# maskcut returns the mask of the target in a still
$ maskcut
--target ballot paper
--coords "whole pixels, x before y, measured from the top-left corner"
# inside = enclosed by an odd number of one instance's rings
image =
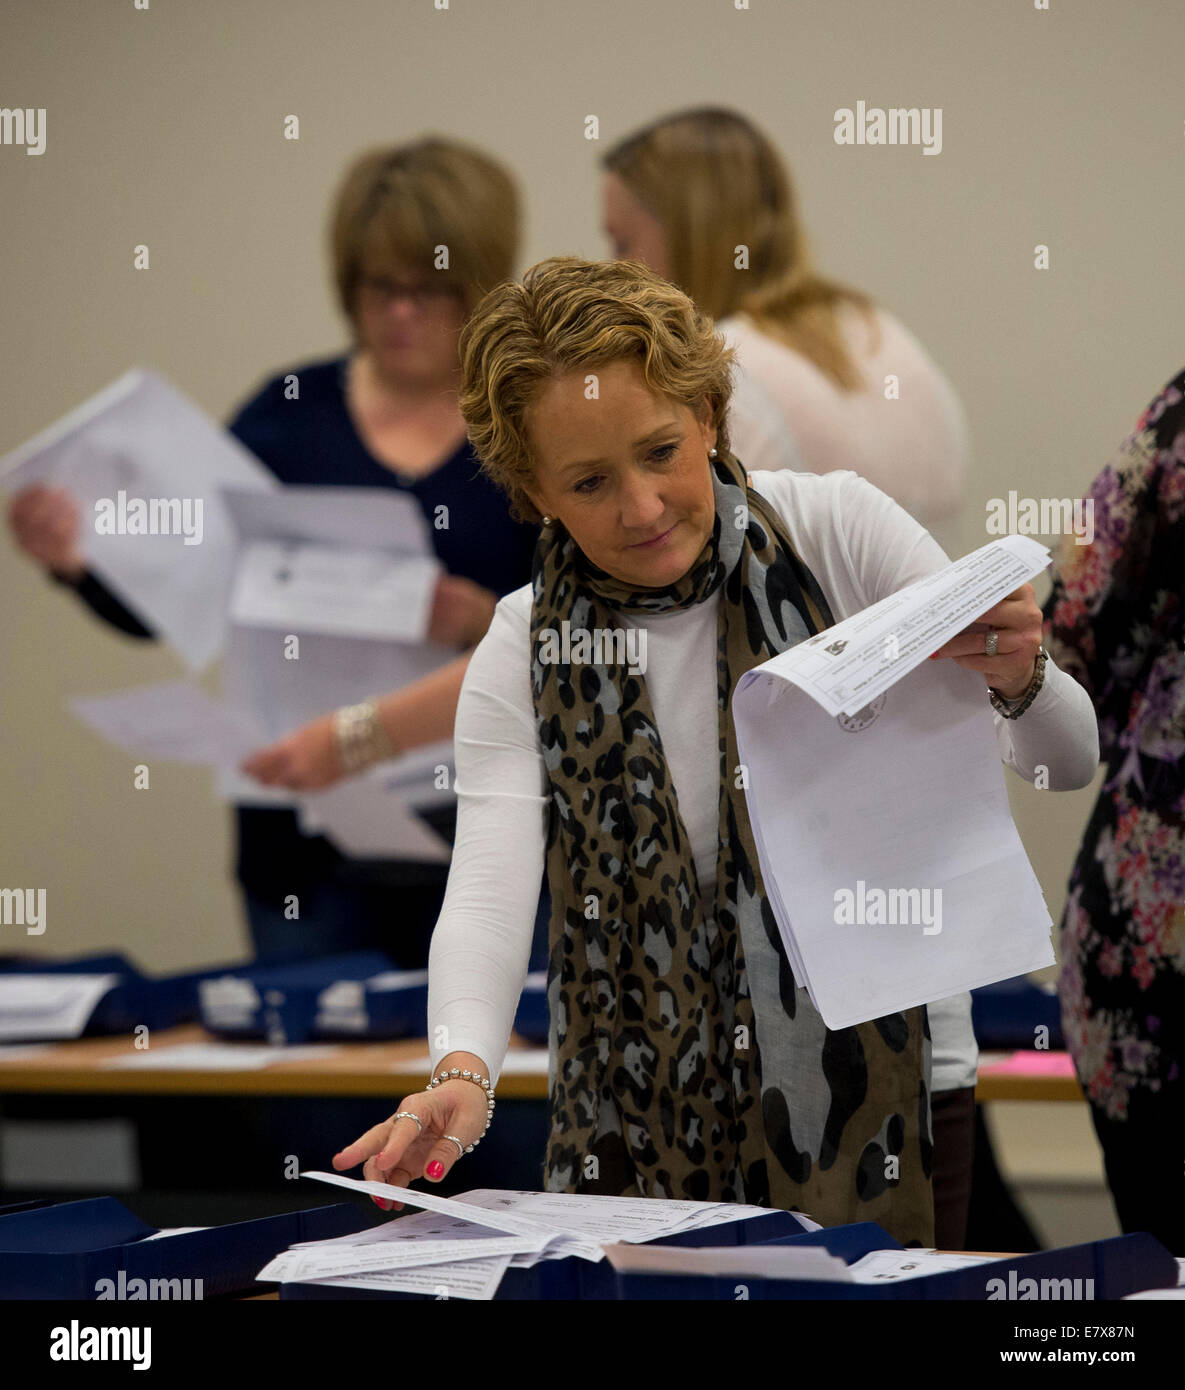
[[[213,766],[237,766],[243,758],[260,747],[264,736],[250,713],[213,696],[192,682],[167,682],[101,695],[71,697],[66,703],[73,713],[104,739],[135,757]]]
[[[875,1284],[929,1276],[933,1274],[962,1270],[975,1265],[995,1263],[998,1256],[952,1252],[941,1252],[931,1249],[891,1250],[872,1251],[847,1267],[852,1282]]]
[[[770,1208],[733,1203],[717,1203],[480,1188],[448,1199],[426,1191],[308,1170],[300,1175],[483,1225],[507,1234],[547,1237],[546,1254],[553,1259],[571,1255],[594,1262],[604,1259],[603,1243],[617,1241],[642,1242],[716,1224],[768,1215]],[[538,1256],[525,1251],[512,1258],[512,1263],[534,1263]]]
[[[701,1276],[808,1280],[831,1282],[853,1282],[843,1260],[820,1247],[802,1246],[671,1247],[616,1244],[604,1247],[606,1256],[615,1269],[624,1273],[659,1273]]]
[[[972,625],[988,609],[1043,570],[1049,562],[1049,548],[1027,537],[1011,534],[986,545],[787,650],[741,676],[738,691],[761,683],[769,700],[775,699],[779,689],[770,679],[793,683],[812,697],[830,715],[856,716],[955,634]]]
[[[386,1291],[430,1294],[440,1299],[492,1300],[512,1257],[504,1255],[499,1257],[455,1261],[445,1264],[375,1271],[364,1274],[318,1279],[313,1282],[331,1287],[335,1286]]]
[[[338,1240],[304,1243],[276,1257],[255,1276],[262,1281],[291,1282],[449,1263],[544,1250],[550,1239],[544,1234],[502,1235],[479,1223],[430,1212],[417,1212],[363,1233],[372,1239],[347,1243]]]
[[[99,1065],[110,1068],[202,1070],[255,1070],[278,1063],[321,1059],[334,1055],[338,1050],[335,1045],[279,1046],[210,1042],[159,1047],[155,1046],[100,1060]]]
[[[339,707],[403,687],[456,658],[456,650],[423,640],[440,568],[423,513],[413,496],[387,489],[291,487],[267,496],[227,490],[226,501],[246,562],[247,578],[236,578],[225,666],[225,693],[232,703],[250,713],[264,730],[264,746]],[[218,778],[221,795],[242,804],[301,807],[306,797],[264,786],[243,775],[224,769]],[[439,854],[439,845],[422,824],[400,820],[390,832],[398,845],[406,841],[409,853],[390,852],[390,858]],[[382,615],[385,602],[396,603],[389,586],[376,606],[365,576],[386,573],[403,575],[399,611]],[[260,579],[260,555],[287,553],[292,583],[273,577],[270,588]],[[370,791],[351,778],[351,790],[332,803],[369,800]],[[336,579],[329,554],[336,549],[344,566]],[[383,635],[399,629],[410,637]]]
[[[168,642],[192,671],[202,671],[220,651],[225,635],[236,542],[221,490],[228,486],[263,494],[280,488],[272,474],[230,434],[154,372],[134,369],[0,462],[0,487],[13,494],[37,483],[66,488],[80,509],[80,546],[87,564],[140,619]]]
[[[81,1035],[100,999],[121,982],[119,974],[16,973],[0,976],[0,1039],[72,1039]]]
[[[441,802],[442,794],[419,775],[424,760],[412,754],[406,759],[390,760],[322,792],[299,798],[298,817],[303,832],[324,834],[344,854],[356,858],[383,858],[447,864],[451,857],[451,846],[416,811]],[[452,788],[452,744],[437,752],[437,765],[445,770],[442,779]],[[450,799],[456,794],[447,789],[442,796]]]
[[[748,776],[746,797],[764,882],[790,965],[829,1028],[839,1029],[1053,964],[1049,913],[1011,817],[993,721],[982,677],[945,660],[929,663],[926,656],[1043,567],[1046,548],[1016,536],[1001,539],[743,675],[732,700],[740,757]]]
[[[309,1282],[436,1293],[443,1297],[492,1298],[507,1267],[530,1267],[542,1260],[575,1257],[597,1262],[605,1258],[606,1241],[620,1251],[624,1246],[714,1225],[769,1214],[769,1209],[732,1203],[693,1202],[488,1189],[477,1189],[450,1199],[425,1191],[310,1171],[300,1175],[422,1209],[385,1225],[324,1240],[298,1243],[271,1261],[256,1277],[262,1280]],[[805,1230],[819,1229],[817,1223],[795,1214]]]
[[[315,632],[419,643],[426,639],[436,579],[443,569],[433,556],[393,555],[380,550],[287,541],[254,541],[244,547],[231,597],[230,614],[232,622],[296,632]]]

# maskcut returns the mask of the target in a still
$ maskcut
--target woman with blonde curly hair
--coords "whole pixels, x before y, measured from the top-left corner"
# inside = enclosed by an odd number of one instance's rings
[[[334,1164],[401,1187],[422,1175],[436,1181],[484,1135],[528,957],[538,875],[545,862],[552,901],[549,969],[550,1127],[542,1185],[560,1191],[740,1202],[803,1210],[826,1224],[875,1220],[903,1242],[933,1243],[926,1009],[921,1007],[831,1032],[793,977],[763,885],[743,792],[731,772],[738,762],[730,699],[741,673],[947,562],[939,546],[894,502],[850,470],[820,476],[783,471],[747,474],[728,446],[732,350],[686,295],[639,263],[554,258],[489,293],[461,334],[464,383],[459,399],[477,452],[520,514],[542,519],[531,584],[502,599],[464,679],[456,726],[458,833],[446,896],[431,947],[429,1017],[434,1063],[430,1085],[334,1157]],[[1093,714],[1083,692],[1049,662],[1043,686],[1020,721],[997,720],[1008,762],[1031,780],[1040,761],[1056,787],[1085,785],[1097,764]],[[1039,682],[1040,613],[1028,584],[982,615],[999,633],[995,656],[970,629],[938,649],[1012,699]]]

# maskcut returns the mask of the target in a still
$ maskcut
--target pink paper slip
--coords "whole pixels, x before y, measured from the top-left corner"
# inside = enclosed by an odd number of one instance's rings
[[[1069,1052],[1026,1050],[1015,1052],[1006,1060],[986,1065],[980,1069],[983,1075],[1017,1075],[1031,1077],[1075,1077],[1073,1062]]]

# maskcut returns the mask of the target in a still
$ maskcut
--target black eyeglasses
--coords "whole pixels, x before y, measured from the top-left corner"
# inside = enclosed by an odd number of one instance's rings
[[[461,301],[463,297],[460,288],[443,280],[397,281],[381,276],[362,276],[358,283],[359,294],[375,304],[386,306],[398,298],[407,298],[415,307],[438,306],[450,300]]]

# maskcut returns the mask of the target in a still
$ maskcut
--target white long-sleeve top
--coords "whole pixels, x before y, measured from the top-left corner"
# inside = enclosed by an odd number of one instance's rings
[[[850,468],[889,495],[931,531],[950,535],[967,486],[970,463],[969,432],[965,413],[953,387],[916,337],[892,314],[879,305],[873,312],[879,333],[873,333],[859,309],[844,303],[837,312],[840,332],[865,385],[861,391],[844,392],[806,357],[757,328],[744,314],[725,317],[717,325],[738,354],[734,400],[729,419],[730,443],[735,456],[749,469],[790,467],[821,474]],[[775,437],[768,414],[770,403],[783,422],[792,443]]]
[[[451,1050],[475,1053],[498,1079],[527,969],[546,846],[547,773],[536,740],[530,681],[531,587],[526,585],[500,599],[488,632],[473,654],[461,691],[455,729],[457,831],[447,889],[430,948],[428,1019],[435,1065]],[[796,551],[818,581],[838,622],[950,562],[938,543],[889,497],[851,471],[817,474],[779,471],[752,473],[752,484],[780,513]],[[703,893],[711,900],[716,876],[718,793],[716,655],[717,595],[693,608],[663,615],[646,614],[648,688]],[[1084,688],[1049,660],[1042,689],[1025,714],[1013,721],[994,714],[1001,758],[1029,782],[1045,764],[1052,791],[1087,786],[1099,764],[1095,710]],[[934,1091],[975,1085],[978,1055],[970,1017],[970,994],[963,993],[929,1005]]]

